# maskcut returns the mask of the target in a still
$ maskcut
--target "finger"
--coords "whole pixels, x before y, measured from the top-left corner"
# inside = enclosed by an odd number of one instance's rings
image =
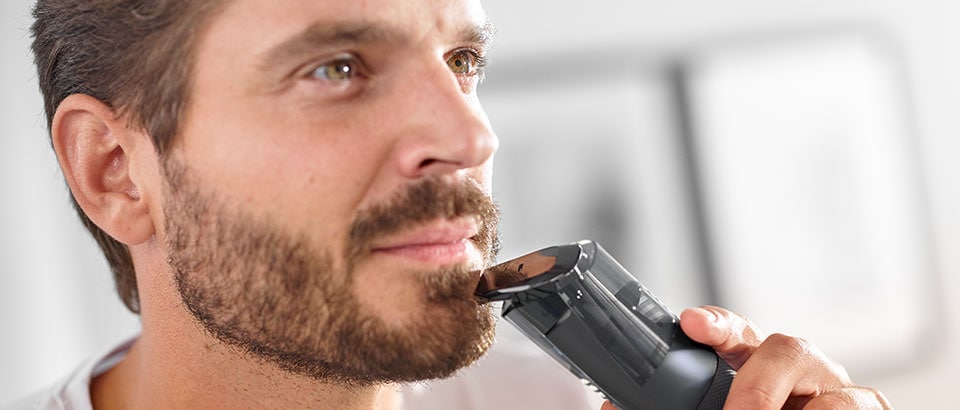
[[[849,385],[849,379],[844,369],[830,360],[816,347],[802,339],[779,334],[775,334],[766,339],[740,369],[731,386],[725,409],[781,409],[791,396],[804,401],[823,392],[840,389]]]
[[[809,401],[803,410],[827,410],[848,409],[871,410],[892,410],[893,407],[882,393],[874,389],[861,387],[849,387],[827,392],[820,395]]]
[[[608,401],[604,401],[604,402],[601,407],[601,410],[618,410],[613,404]]]
[[[713,306],[702,306],[704,307],[687,309],[682,312],[680,325],[685,334],[693,340],[711,347],[734,369],[739,369],[760,345],[765,337],[762,331],[748,319],[722,308]]]

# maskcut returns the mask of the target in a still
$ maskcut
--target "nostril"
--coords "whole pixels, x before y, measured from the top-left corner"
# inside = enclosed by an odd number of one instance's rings
[[[421,170],[422,169],[425,168],[437,162],[437,160],[435,159],[429,158],[431,159],[426,159],[421,162],[419,166]]]

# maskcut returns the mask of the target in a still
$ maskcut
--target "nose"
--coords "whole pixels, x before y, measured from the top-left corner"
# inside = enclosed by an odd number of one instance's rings
[[[438,63],[420,67],[415,81],[408,82],[395,91],[400,93],[401,117],[400,136],[395,147],[396,159],[401,173],[404,177],[413,179],[455,173],[461,170],[475,168],[488,163],[500,143],[490,126],[489,121],[480,105],[475,91],[465,92],[463,85],[442,61]]]

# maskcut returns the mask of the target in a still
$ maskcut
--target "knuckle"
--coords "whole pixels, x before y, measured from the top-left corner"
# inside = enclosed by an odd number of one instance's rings
[[[804,339],[779,333],[777,333],[768,337],[764,344],[768,344],[772,348],[785,355],[792,358],[800,358],[806,356],[811,355],[813,350],[812,345]]]
[[[764,343],[764,347],[771,356],[778,357],[786,363],[793,363],[798,370],[804,369],[808,372],[813,372],[825,376],[829,375],[829,383],[823,384],[821,388],[828,389],[847,386],[852,384],[845,368],[825,355],[816,345],[803,338],[790,336],[782,334],[773,334]]]
[[[888,400],[883,393],[876,389],[868,388],[868,392],[876,402],[880,406],[876,408],[887,410],[892,410],[893,408],[891,404]]]
[[[846,369],[843,365],[837,362],[830,359],[825,358],[824,361],[825,364],[831,373],[834,374],[842,385],[851,385],[852,383],[849,374]]]

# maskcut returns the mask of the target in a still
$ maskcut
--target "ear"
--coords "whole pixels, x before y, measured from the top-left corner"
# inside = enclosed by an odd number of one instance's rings
[[[111,108],[102,102],[88,95],[76,94],[67,97],[59,106],[55,114],[51,129],[52,142],[66,181],[78,204],[91,221],[119,242],[129,245],[136,245],[144,242],[155,234],[155,227],[150,215],[150,204],[144,198],[131,170],[138,163],[133,155],[135,147],[149,138],[142,132],[130,129],[126,120],[122,118]]]

